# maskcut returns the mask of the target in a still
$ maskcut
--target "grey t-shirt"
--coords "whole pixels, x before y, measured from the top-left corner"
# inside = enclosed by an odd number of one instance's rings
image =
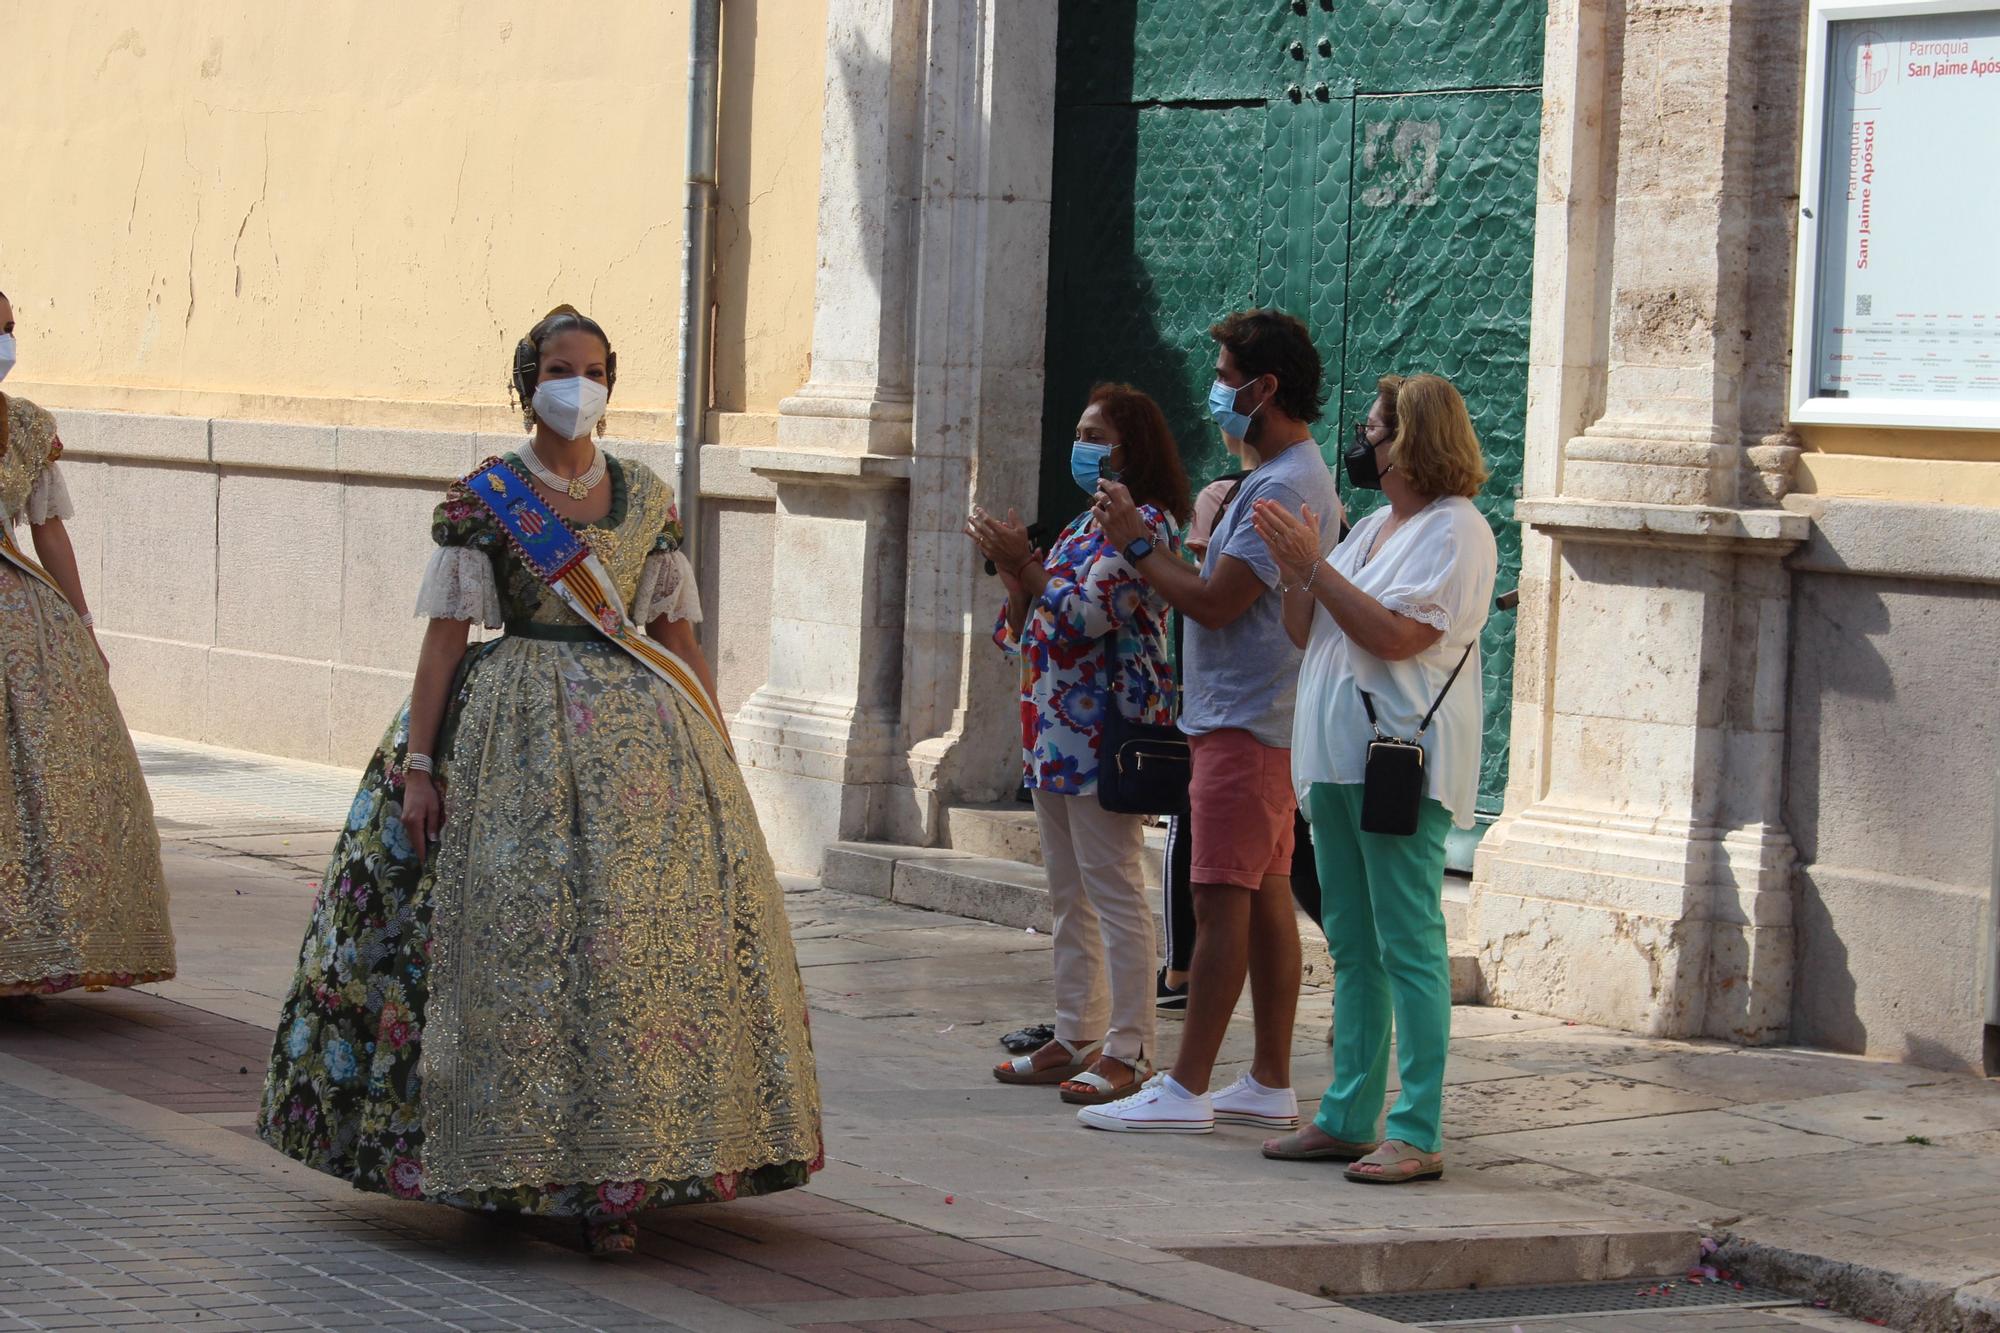
[[[1229,728],[1249,730],[1262,744],[1278,748],[1290,747],[1301,650],[1293,645],[1283,625],[1279,567],[1250,521],[1253,502],[1271,499],[1295,515],[1301,504],[1310,504],[1321,521],[1322,555],[1331,550],[1340,532],[1337,486],[1315,442],[1307,438],[1246,475],[1218,523],[1203,561],[1202,576],[1210,577],[1223,556],[1233,556],[1249,565],[1266,586],[1265,590],[1237,620],[1218,629],[1208,629],[1187,618],[1184,631],[1182,731],[1192,736]]]

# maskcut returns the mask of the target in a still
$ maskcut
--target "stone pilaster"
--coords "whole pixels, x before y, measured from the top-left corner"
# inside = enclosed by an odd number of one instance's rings
[[[782,868],[816,873],[827,843],[877,832],[888,792],[901,770],[901,641],[907,566],[912,387],[911,300],[927,10],[924,0],[831,0],[828,8],[825,107],[821,153],[820,229],[811,380],[780,406],[777,448],[747,461],[776,488],[769,677],[733,719],[740,757],[775,859]]]
[[[1016,669],[987,639],[1001,593],[961,531],[971,503],[1030,514],[1035,501],[1042,398],[1053,127],[1056,13],[1055,0],[932,0],[915,294],[915,402],[910,517],[910,563],[904,622],[903,711],[908,787],[893,809],[889,833],[896,841],[933,844],[943,811],[952,804],[995,800],[1019,785],[1019,738],[1017,710],[994,705],[1016,690]]]
[[[1781,373],[1746,330],[1788,311],[1752,308],[1752,240],[1770,241],[1769,209],[1789,206],[1753,188],[1755,161],[1770,150],[1771,119],[1797,110],[1758,103],[1758,45],[1795,18],[1792,5],[1585,3],[1551,7],[1541,238],[1570,241],[1539,251],[1526,494],[1516,509],[1526,529],[1513,750],[1507,811],[1477,855],[1473,919],[1489,999],[1659,1033],[1763,1042],[1784,1038],[1791,1018],[1793,847],[1782,821],[1786,665],[1790,646],[1790,582],[1779,561],[1806,537],[1807,522],[1778,508],[1797,449],[1748,388]]]

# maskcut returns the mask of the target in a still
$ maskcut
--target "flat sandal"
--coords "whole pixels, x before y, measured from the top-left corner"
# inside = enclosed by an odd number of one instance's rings
[[[1132,1081],[1117,1085],[1093,1070],[1086,1069],[1070,1079],[1064,1080],[1060,1092],[1060,1098],[1066,1105],[1095,1106],[1129,1097],[1141,1091],[1152,1071],[1150,1063],[1143,1056],[1129,1062],[1118,1057],[1106,1057],[1126,1066],[1132,1073]]]
[[[1067,1064],[1045,1069],[1035,1069],[1033,1053],[1000,1063],[993,1068],[994,1078],[1004,1084],[1042,1086],[1059,1084],[1074,1078],[1085,1071],[1102,1046],[1102,1038],[1080,1048],[1059,1037],[1048,1043],[1059,1046],[1072,1057]]]
[[[1313,1148],[1273,1147],[1272,1144],[1283,1144],[1286,1139],[1296,1139],[1302,1131],[1295,1132],[1266,1142],[1261,1149],[1262,1156],[1272,1160],[1305,1162],[1320,1161],[1340,1161],[1351,1162],[1364,1158],[1377,1151],[1381,1145],[1377,1142],[1353,1142],[1334,1139],[1329,1145]]]
[[[1392,1140],[1383,1144],[1372,1153],[1354,1162],[1343,1173],[1346,1179],[1360,1183],[1376,1185],[1391,1185],[1441,1179],[1444,1171],[1442,1154],[1426,1154],[1405,1143]],[[1394,1168],[1404,1163],[1417,1163],[1414,1170],[1393,1172],[1387,1171],[1378,1173],[1356,1170],[1366,1165]]]

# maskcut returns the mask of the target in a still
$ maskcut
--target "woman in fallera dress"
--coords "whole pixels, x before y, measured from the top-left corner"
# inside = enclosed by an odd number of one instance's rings
[[[580,1218],[597,1253],[630,1252],[639,1209],[771,1192],[803,1184],[823,1162],[818,1094],[802,984],[776,875],[714,704],[714,683],[694,635],[700,612],[671,488],[647,468],[603,454],[592,439],[616,380],[617,360],[601,327],[565,305],[540,321],[517,348],[512,379],[533,439],[454,486],[434,514],[435,551],[419,592],[418,614],[429,619],[411,697],[373,756],[327,870],[280,1022],[264,1094],[261,1137],[290,1156],[369,1190],[469,1207]],[[467,650],[472,623],[506,631]],[[574,531],[569,557],[548,557]],[[656,669],[664,645],[679,665]]]
[[[139,984],[173,977],[175,960],[159,846],[149,795],[97,645],[65,521],[75,512],[57,462],[62,449],[51,414],[24,399],[0,393],[0,665],[0,725],[5,753],[0,758],[0,998]],[[0,293],[0,381],[16,361],[15,313]],[[18,544],[14,527],[25,520],[34,555]]]

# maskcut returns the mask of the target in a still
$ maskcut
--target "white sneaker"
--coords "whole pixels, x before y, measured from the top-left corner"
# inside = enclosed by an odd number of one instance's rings
[[[1211,1095],[1214,1118],[1219,1123],[1241,1124],[1271,1129],[1292,1130],[1299,1126],[1298,1106],[1295,1092],[1290,1088],[1272,1090],[1259,1085],[1246,1073],[1226,1088]]]
[[[1078,1110],[1078,1120],[1087,1127],[1114,1132],[1205,1134],[1213,1132],[1215,1117],[1207,1094],[1188,1095],[1176,1085],[1169,1086],[1168,1075],[1160,1073],[1147,1080],[1140,1091],[1123,1099]]]

